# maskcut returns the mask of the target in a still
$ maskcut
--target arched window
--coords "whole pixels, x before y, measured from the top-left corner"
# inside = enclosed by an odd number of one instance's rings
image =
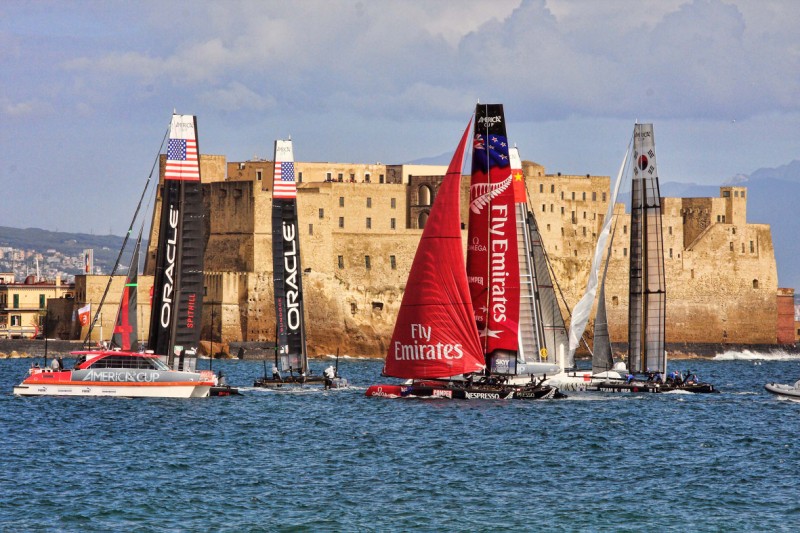
[[[418,221],[418,228],[420,229],[424,229],[426,223],[430,212],[424,211],[419,214]]]
[[[418,193],[418,199],[419,205],[423,206],[427,206],[431,205],[432,201],[432,192],[429,186],[424,184],[419,186]]]

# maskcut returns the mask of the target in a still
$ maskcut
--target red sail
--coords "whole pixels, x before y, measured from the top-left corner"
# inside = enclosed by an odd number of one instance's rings
[[[460,214],[460,183],[463,158],[469,133],[468,125],[449,166],[447,173],[437,194],[415,255],[387,356],[384,371],[386,375],[403,378],[442,378],[481,370],[484,366],[484,359],[473,317],[473,310],[467,282],[461,235]]]
[[[470,290],[475,312],[475,320],[479,328],[486,355],[499,349],[514,352],[518,350],[519,296],[519,276],[515,200],[503,108],[501,104],[477,105],[476,114],[470,198],[467,268]]]

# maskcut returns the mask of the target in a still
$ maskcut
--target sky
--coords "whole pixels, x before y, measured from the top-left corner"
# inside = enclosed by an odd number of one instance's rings
[[[504,103],[510,140],[519,146],[522,158],[543,164],[548,173],[616,175],[635,122],[654,122],[660,180],[716,185],[763,167],[776,167],[800,158],[800,2],[785,0],[433,0],[84,1],[4,0],[0,10],[0,225],[97,234],[124,234],[155,161],[172,112],[197,115],[200,153],[225,155],[230,162],[272,157],[273,140],[292,135],[296,160],[396,164],[452,153],[476,103]]]

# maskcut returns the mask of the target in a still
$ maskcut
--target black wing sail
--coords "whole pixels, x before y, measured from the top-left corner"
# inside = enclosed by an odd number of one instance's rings
[[[276,344],[281,371],[307,372],[307,358],[300,254],[293,151],[291,140],[277,140],[275,144],[275,162],[273,186],[272,218],[273,267],[276,320]]]
[[[166,160],[163,174],[164,178],[161,201],[161,211],[148,348],[160,355],[167,355],[171,363],[175,355],[184,353],[195,354],[199,343],[202,311],[204,235],[203,202],[199,163],[199,151],[196,132],[196,118],[192,115],[173,115]]]

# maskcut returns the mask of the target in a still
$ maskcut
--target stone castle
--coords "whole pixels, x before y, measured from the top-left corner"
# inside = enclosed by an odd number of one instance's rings
[[[417,244],[446,167],[436,166],[296,162],[295,168],[308,342],[310,354],[337,353],[382,357],[389,341]],[[769,225],[746,222],[746,187],[721,187],[719,198],[663,198],[663,229],[667,288],[667,343],[775,344],[777,340],[780,297],[775,259]],[[207,207],[206,288],[202,338],[216,342],[255,342],[275,339],[272,278],[271,217],[272,161],[261,160],[227,163],[224,156],[201,155],[201,170]],[[547,174],[540,164],[523,162],[530,207],[536,218],[561,291],[570,310],[577,303],[584,289],[597,236],[609,203],[610,177],[604,176]],[[628,256],[630,216],[621,204],[615,205],[616,229],[605,289],[612,342],[627,341]],[[462,181],[462,223],[467,221],[468,178]],[[154,250],[151,244],[144,274],[152,274]]]

